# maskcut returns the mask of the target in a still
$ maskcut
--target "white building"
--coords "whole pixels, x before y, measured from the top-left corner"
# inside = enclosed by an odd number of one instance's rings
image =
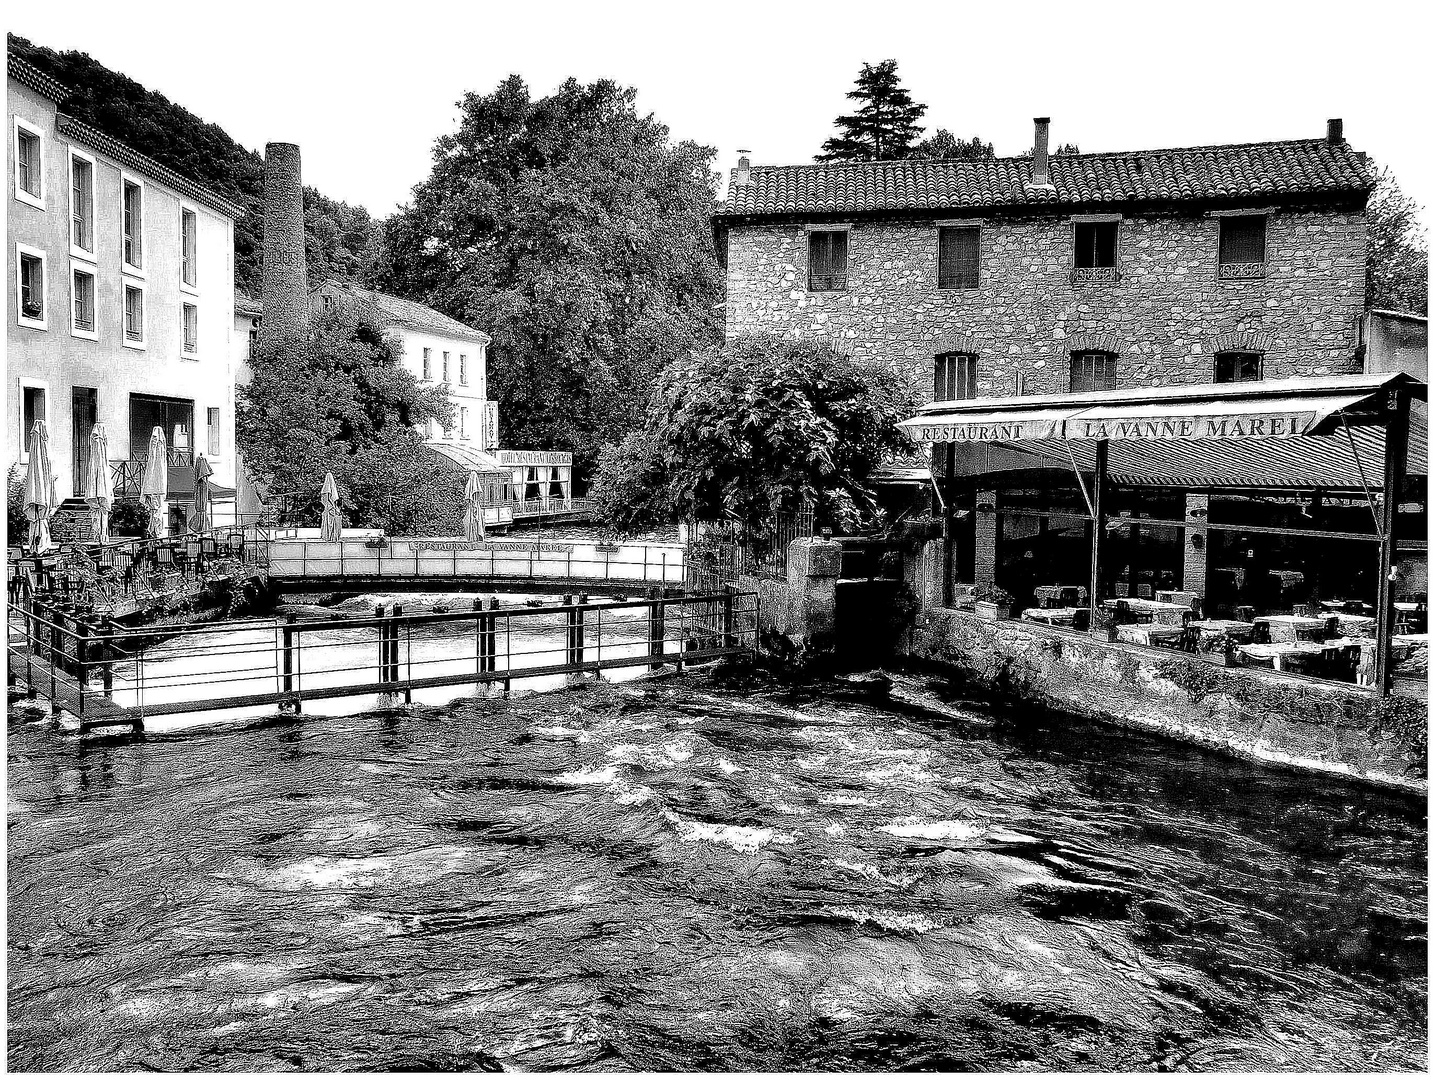
[[[205,454],[215,475],[218,517],[234,483],[233,224],[242,209],[60,110],[69,90],[21,58],[7,54],[7,288],[11,297],[7,322],[6,405],[6,465],[26,464],[28,432],[38,416],[47,419],[61,498],[80,496],[94,423],[105,423],[117,498],[135,495],[152,428],[162,427],[170,447],[170,521],[177,527],[192,509],[194,455]]]

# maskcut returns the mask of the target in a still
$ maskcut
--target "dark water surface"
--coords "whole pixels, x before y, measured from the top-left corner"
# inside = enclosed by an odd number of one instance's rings
[[[1314,778],[1259,771],[1191,750],[1072,721],[1038,721],[942,701],[939,682],[899,675],[893,703],[873,704],[839,682],[790,687],[755,676],[693,676],[516,699],[165,734],[144,742],[82,745],[15,710],[9,723],[9,1067],[23,1070],[174,1069],[1192,1069],[1423,1069],[1426,1060],[1426,825],[1422,806]]]

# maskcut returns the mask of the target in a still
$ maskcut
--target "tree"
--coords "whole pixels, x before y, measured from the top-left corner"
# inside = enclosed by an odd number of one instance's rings
[[[918,122],[928,109],[925,105],[913,103],[908,91],[900,84],[896,60],[888,59],[875,66],[864,63],[853,90],[846,93],[848,98],[862,103],[855,113],[838,116],[835,122],[841,130],[824,142],[818,161],[868,161],[901,159],[908,155],[920,131]]]
[[[432,173],[384,228],[373,275],[377,286],[421,301],[491,335],[488,381],[500,406],[501,438],[511,446],[572,450],[579,473],[590,472],[601,446],[617,441],[638,424],[653,381],[670,360],[721,339],[720,282],[710,223],[718,191],[712,149],[687,142],[671,143],[667,127],[635,109],[635,92],[605,80],[582,86],[570,78],[551,96],[534,101],[519,76],[511,76],[489,95],[466,94],[457,131],[436,141]]]
[[[754,335],[706,349],[670,363],[652,394],[644,428],[604,455],[591,494],[597,505],[596,517],[625,532],[682,516],[714,521],[731,514],[748,523],[810,502],[821,521],[852,528],[877,514],[870,488],[871,475],[887,454],[906,443],[895,426],[912,407],[885,364],[849,357],[824,342]]]
[[[252,360],[252,382],[237,389],[236,442],[248,469],[271,493],[296,493],[302,517],[317,522],[317,493],[326,472],[332,471],[344,495],[351,522],[400,534],[416,529],[444,534],[456,531],[464,477],[426,448],[416,428],[432,421],[448,427],[453,410],[442,387],[424,388],[402,367],[400,345],[365,313],[342,308],[318,312],[302,363],[283,358],[274,349],[260,349]]]
[[[968,140],[956,138],[948,129],[941,128],[912,147],[908,157],[916,159],[928,159],[973,161],[990,159],[995,156],[993,144],[984,141],[977,135]]]
[[[1376,175],[1374,186],[1367,203],[1368,251],[1366,305],[1372,308],[1401,311],[1424,315],[1428,313],[1428,259],[1426,239],[1418,217],[1420,207],[1402,192],[1388,168],[1381,168]]]

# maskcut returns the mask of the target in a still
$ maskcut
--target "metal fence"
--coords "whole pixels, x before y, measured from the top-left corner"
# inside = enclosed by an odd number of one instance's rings
[[[688,559],[691,587],[700,589],[712,584],[728,584],[736,581],[739,575],[786,581],[788,548],[793,541],[817,535],[813,508],[806,507],[796,512],[776,514],[746,522],[726,522],[705,525],[703,538],[690,544]]]

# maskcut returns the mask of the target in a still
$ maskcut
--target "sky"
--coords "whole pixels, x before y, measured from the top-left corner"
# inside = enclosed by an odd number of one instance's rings
[[[894,58],[913,98],[928,105],[926,124],[991,141],[1002,156],[1031,146],[1032,116],[1051,115],[1053,146],[1074,141],[1085,152],[1320,137],[1328,117],[1343,117],[1347,140],[1393,170],[1403,190],[1420,204],[1427,232],[1435,203],[1430,134],[1431,4],[1367,0],[1359,5],[1252,1],[1173,5],[1084,2],[810,3],[697,5],[632,3],[457,3],[415,0],[381,6],[262,0],[213,7],[151,0],[128,4],[71,1],[8,7],[7,29],[52,48],[82,50],[225,129],[246,147],[281,140],[300,144],[306,184],[381,216],[391,213],[429,172],[433,140],[454,128],[461,94],[489,91],[514,71],[540,96],[571,76],[587,82],[604,76],[637,88],[639,106],[669,126],[674,137],[713,146],[724,177],[744,148],[756,164],[807,163],[826,138],[862,63]]]

